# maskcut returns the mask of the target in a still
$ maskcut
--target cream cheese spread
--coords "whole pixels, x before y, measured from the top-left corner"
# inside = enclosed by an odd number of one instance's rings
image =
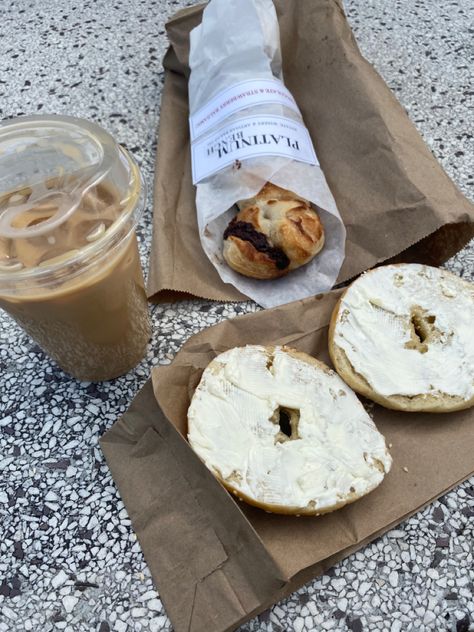
[[[353,283],[342,297],[335,326],[333,342],[344,351],[354,370],[365,378],[374,391],[386,397],[394,395],[414,396],[422,394],[459,396],[467,401],[474,396],[474,285],[440,269],[416,264],[379,267],[363,275]]]
[[[188,437],[190,444],[210,470],[240,493],[259,503],[271,506],[325,510],[344,501],[346,497],[364,495],[376,487],[390,468],[391,458],[386,449],[385,441],[353,392],[336,373],[323,365],[314,365],[293,356],[281,347],[246,346],[232,349],[219,355],[206,369],[193,397],[188,413]],[[278,414],[282,410],[296,411],[298,421],[290,439],[279,429]]]

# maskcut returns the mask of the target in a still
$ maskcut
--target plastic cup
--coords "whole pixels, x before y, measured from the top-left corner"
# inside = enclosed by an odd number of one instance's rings
[[[106,132],[96,124],[70,117],[49,116],[45,117],[22,117],[0,123],[0,304],[63,370],[80,380],[99,381],[111,379],[127,372],[143,358],[150,335],[150,321],[135,233],[136,222],[144,206],[145,192],[138,168],[127,152]]]

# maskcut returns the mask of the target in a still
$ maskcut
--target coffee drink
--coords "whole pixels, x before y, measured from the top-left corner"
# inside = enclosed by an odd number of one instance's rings
[[[0,158],[10,170],[9,185],[17,185],[0,195],[0,306],[7,311],[60,367],[80,380],[97,381],[114,378],[133,368],[143,357],[150,334],[148,309],[135,234],[136,211],[143,203],[141,180],[136,166],[125,151],[118,147],[107,133],[94,125],[65,117],[30,117],[18,120],[21,129],[11,130],[15,122],[0,126],[0,149],[14,134],[23,140],[22,160]]]

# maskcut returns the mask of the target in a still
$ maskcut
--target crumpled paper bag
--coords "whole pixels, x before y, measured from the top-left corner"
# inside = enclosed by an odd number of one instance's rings
[[[330,514],[314,518],[270,514],[237,501],[220,484],[192,450],[185,439],[187,427],[186,416],[191,397],[204,369],[217,354],[233,346],[249,344],[287,344],[330,363],[327,350],[328,322],[341,291],[334,292],[223,322],[191,337],[169,366],[154,369],[152,378],[135,400],[129,410],[102,438],[101,445],[131,519],[161,597],[176,632],[228,632],[364,545],[393,527],[472,474],[474,470],[474,409],[445,414],[407,413],[389,410],[370,403],[365,403],[378,428],[384,435],[393,458],[392,469],[378,488],[358,501]]]
[[[474,235],[474,207],[459,191],[436,160],[392,92],[370,64],[361,55],[344,13],[341,0],[274,0],[279,22],[285,84],[296,100],[312,138],[318,158],[347,230],[346,256],[337,280],[342,283],[381,262],[400,260],[439,265],[465,245]],[[190,295],[222,301],[246,300],[246,296],[230,284],[223,282],[205,254],[200,243],[195,204],[195,192],[191,178],[188,118],[189,32],[201,21],[202,5],[179,12],[166,26],[171,46],[164,60],[165,82],[161,108],[154,196],[154,229],[148,281],[148,295],[155,301],[176,300]]]

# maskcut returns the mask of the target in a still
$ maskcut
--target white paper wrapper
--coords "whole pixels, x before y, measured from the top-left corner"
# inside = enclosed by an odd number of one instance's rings
[[[229,283],[264,307],[272,307],[326,291],[334,285],[344,258],[345,229],[321,168],[281,156],[255,157],[244,160],[238,170],[232,164],[197,184],[196,201],[200,239],[204,250],[224,282]],[[202,23],[191,32],[189,98],[191,115],[226,88],[247,80],[277,78],[283,81],[278,20],[272,0],[211,0],[204,11]],[[308,264],[277,280],[256,280],[239,275],[227,265],[222,256],[223,232],[236,212],[235,204],[238,200],[254,197],[267,181],[291,191],[308,200],[316,206],[325,230],[325,244],[323,250]],[[256,114],[283,116],[301,122],[301,116],[284,105],[266,103],[250,107],[235,113],[206,134],[211,134],[237,120]]]

